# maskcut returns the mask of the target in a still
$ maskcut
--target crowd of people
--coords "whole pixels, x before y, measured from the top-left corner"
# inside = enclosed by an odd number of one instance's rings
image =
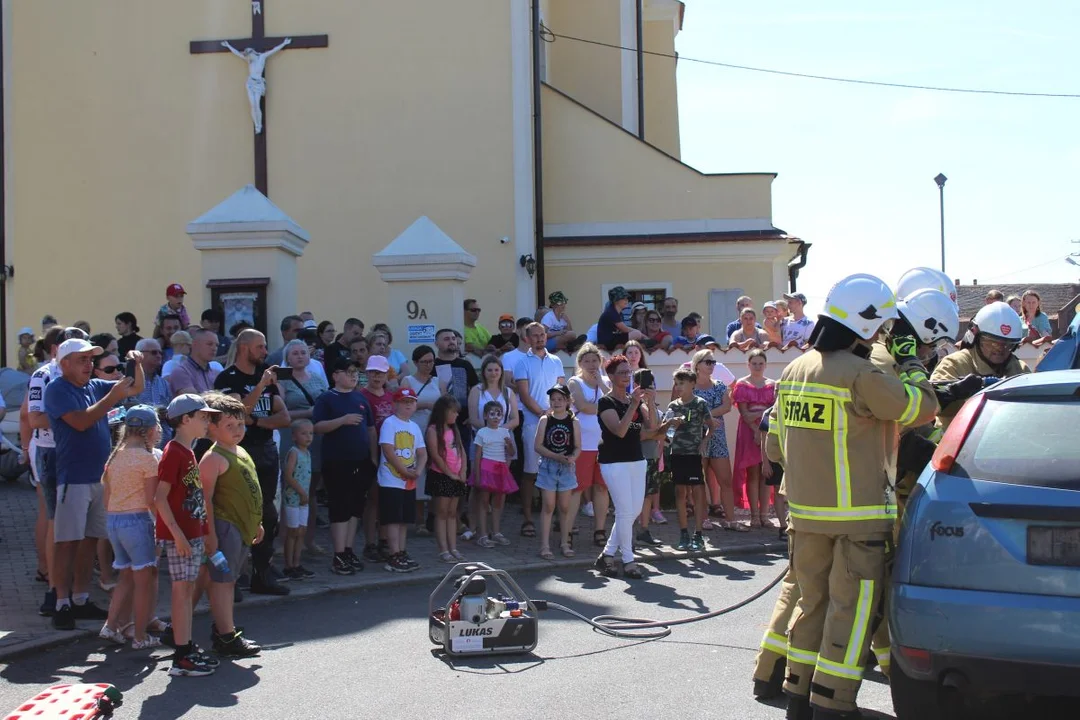
[[[649,309],[616,286],[595,326],[579,335],[566,311],[567,297],[556,291],[534,317],[500,316],[496,335],[482,327],[476,300],[465,300],[464,334],[447,328],[406,356],[394,347],[390,328],[348,317],[340,329],[305,312],[280,320],[280,346],[270,353],[266,336],[243,322],[226,329],[222,312],[210,308],[192,325],[181,285],[173,284],[146,338],[131,311],[115,316],[116,336],[44,317],[39,341],[28,328],[20,336],[20,367],[33,371],[21,416],[21,439],[39,495],[39,580],[48,585],[41,611],[59,629],[71,629],[79,619],[104,621],[101,638],[143,649],[166,643],[176,648],[170,673],[208,675],[217,663],[190,638],[191,610],[205,591],[213,615],[212,648],[218,656],[248,656],[260,650],[233,622],[233,605],[243,593],[288,594],[288,585],[318,574],[302,565],[302,554],[327,556],[329,572],[349,576],[374,563],[389,572],[410,573],[421,565],[407,550],[409,535],[434,535],[440,562],[464,560],[463,542],[485,548],[532,542],[541,558],[572,557],[582,549],[574,526],[578,512],[591,519],[597,571],[641,579],[635,548],[658,545],[649,524],[668,522],[658,505],[661,483],[673,483],[681,551],[702,551],[705,531],[774,527],[783,537],[786,527],[780,465],[764,456],[764,423],[779,386],[765,376],[767,347],[810,347],[819,335],[799,292],[762,305],[761,325],[750,298],[742,296],[724,344],[703,333],[699,314],[681,317],[675,297]],[[691,360],[675,373],[670,397],[661,400],[647,359],[652,350],[692,349]],[[717,380],[714,348],[726,344],[747,351],[745,377]],[[172,582],[172,624],[155,617],[158,560],[164,555]],[[504,516],[506,500],[517,496],[523,516],[516,541],[509,538]],[[96,563],[103,588],[114,592],[107,610],[88,599]],[[317,526],[328,524],[332,547],[326,551],[314,541]],[[734,408],[736,448],[728,450],[725,423]],[[749,506],[750,525],[736,519],[736,507]],[[272,560],[280,536],[284,563],[280,570]],[[574,356],[569,378],[557,350]]]

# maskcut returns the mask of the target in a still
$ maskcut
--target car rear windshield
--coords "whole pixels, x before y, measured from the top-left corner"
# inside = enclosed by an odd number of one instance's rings
[[[988,481],[1080,491],[1080,402],[1075,398],[1054,400],[1041,398],[1036,401],[1017,400],[1001,401],[988,399],[972,431],[958,455],[953,474]]]

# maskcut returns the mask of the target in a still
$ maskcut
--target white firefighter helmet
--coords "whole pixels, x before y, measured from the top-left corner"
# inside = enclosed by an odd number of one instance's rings
[[[1022,321],[1020,317],[1007,303],[998,301],[985,305],[975,316],[972,321],[978,329],[977,334],[983,334],[1002,340],[1018,343],[1023,339]]]
[[[871,340],[886,321],[898,319],[895,295],[885,282],[874,276],[866,274],[854,274],[843,279],[832,287],[826,299],[822,316],[831,318],[851,330],[864,340]]]
[[[925,267],[916,267],[904,273],[899,280],[896,292],[897,298],[906,298],[916,291],[924,289],[932,289],[944,293],[955,305],[957,301],[956,287],[950,278],[941,271]]]
[[[927,345],[933,344],[940,340],[954,338],[959,330],[959,316],[957,307],[944,293],[933,289],[921,289],[897,301],[898,312],[913,328],[920,342]]]

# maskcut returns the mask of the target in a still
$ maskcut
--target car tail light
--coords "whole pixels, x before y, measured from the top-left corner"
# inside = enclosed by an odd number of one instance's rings
[[[952,468],[957,455],[975,423],[986,400],[986,396],[981,393],[967,401],[956,415],[946,431],[931,460],[931,465],[935,471],[948,473]]]
[[[928,650],[898,646],[897,648],[900,656],[902,656],[912,670],[916,672],[927,673],[932,669],[931,654]]]

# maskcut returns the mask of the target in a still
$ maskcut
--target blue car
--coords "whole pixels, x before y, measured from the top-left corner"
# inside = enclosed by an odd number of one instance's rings
[[[891,689],[897,720],[956,717],[962,703],[999,696],[1080,697],[1080,369],[1022,375],[998,383],[969,399],[952,422],[912,494],[904,515],[895,562],[889,612],[892,654]]]

